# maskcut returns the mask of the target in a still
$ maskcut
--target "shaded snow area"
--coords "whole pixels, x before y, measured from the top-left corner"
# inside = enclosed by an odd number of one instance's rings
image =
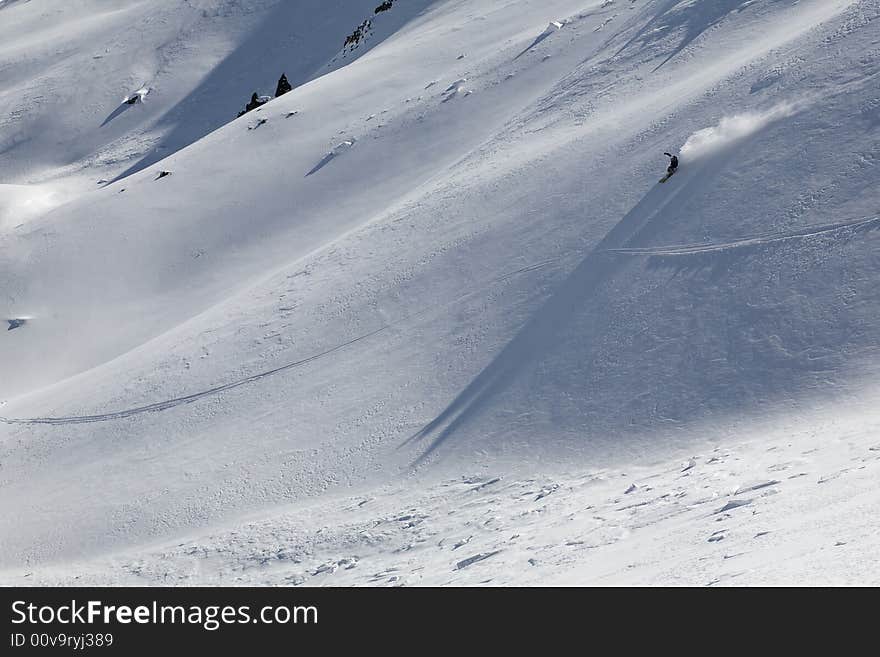
[[[362,495],[335,496],[323,501],[275,510],[267,517],[133,551],[119,552],[90,561],[5,574],[3,584],[66,585],[311,585],[324,586],[681,585],[694,586],[779,585],[808,579],[814,585],[880,585],[876,561],[876,482],[880,474],[880,417],[863,408],[870,421],[855,424],[835,422],[782,432],[770,428],[746,441],[734,438],[715,448],[704,444],[699,454],[681,452],[651,463],[509,477],[488,469],[416,487],[406,484],[389,485]]]
[[[294,584],[298,585],[655,584],[878,584],[880,408],[880,208],[876,205],[880,156],[880,0],[302,0],[126,0],[0,1],[0,460],[0,584]],[[678,170],[665,183],[666,152],[679,156]],[[283,72],[293,89],[276,87]]]

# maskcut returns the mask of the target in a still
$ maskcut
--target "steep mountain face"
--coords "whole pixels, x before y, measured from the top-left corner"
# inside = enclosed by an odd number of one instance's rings
[[[874,0],[650,0],[396,1],[383,11],[373,2],[125,2],[82,1],[0,7],[3,71],[0,105],[9,108],[17,96],[33,109],[6,119],[0,173],[0,305],[4,318],[28,321],[0,335],[0,416],[0,565],[93,556],[211,525],[353,486],[366,487],[415,471],[421,481],[481,468],[516,471],[646,459],[767,424],[797,423],[803,410],[874,398],[880,344],[876,194],[880,102],[877,98],[879,3]],[[285,71],[295,90],[231,122],[253,91],[269,93]],[[101,127],[125,95],[146,85],[150,93]],[[680,154],[680,169],[662,185],[666,151]],[[85,180],[100,177],[114,182],[84,192]]]
[[[357,48],[342,52],[347,34],[366,16],[372,17],[377,3],[372,0],[304,0],[299,2],[223,0],[49,0],[45,2],[0,5],[4,41],[0,53],[0,178],[5,182],[36,182],[53,180],[64,186],[65,178],[82,176],[82,186],[137,171],[200,139],[233,119],[254,91],[270,95],[283,71],[295,87],[355,59],[431,4],[426,0],[414,0],[385,11]],[[144,104],[131,107],[119,106],[123,98],[140,88],[150,89]]]

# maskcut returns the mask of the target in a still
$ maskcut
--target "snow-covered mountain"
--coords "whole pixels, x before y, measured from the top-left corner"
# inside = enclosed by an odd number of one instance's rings
[[[0,333],[0,574],[2,582],[199,583],[792,583],[878,582],[877,568],[852,566],[880,547],[876,502],[880,324],[878,177],[880,130],[879,0],[261,0],[8,0],[0,6],[0,306],[9,330]],[[295,89],[237,118],[253,93],[271,95],[282,72]],[[666,183],[664,151],[679,155],[680,167]]]

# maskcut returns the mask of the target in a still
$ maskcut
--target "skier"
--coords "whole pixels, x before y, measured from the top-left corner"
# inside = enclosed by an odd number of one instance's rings
[[[278,97],[292,90],[292,87],[285,75],[284,72],[278,82],[275,94],[275,97]]]
[[[678,157],[667,152],[663,154],[670,158],[670,163],[667,169],[667,177],[668,177],[675,173],[678,167]]]

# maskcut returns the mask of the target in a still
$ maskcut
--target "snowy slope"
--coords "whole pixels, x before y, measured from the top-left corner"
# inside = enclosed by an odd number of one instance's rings
[[[373,490],[385,507],[444,504],[443,483],[478,470],[520,482],[535,473],[627,472],[629,463],[651,463],[671,490],[678,456],[746,443],[742,458],[762,469],[762,433],[773,449],[840,440],[833,421],[810,433],[804,412],[845,413],[856,459],[876,441],[868,414],[878,365],[877,216],[877,2],[864,0],[398,1],[377,26],[376,44],[353,61],[325,33],[350,33],[375,3],[235,3],[126,3],[124,10],[84,1],[63,4],[52,23],[31,2],[0,8],[0,26],[18,36],[1,54],[9,64],[58,58],[63,75],[3,80],[2,103],[39,87],[78,111],[41,132],[51,105],[12,118],[0,165],[0,267],[4,318],[29,317],[28,324],[0,335],[0,414],[0,565],[14,578],[48,563],[47,581],[70,572],[115,572],[106,554],[156,561],[147,545],[192,535],[221,547],[248,517],[287,529],[289,514],[356,522],[326,511],[348,489]],[[220,128],[259,82],[268,93],[281,70],[302,87]],[[123,96],[147,83],[152,92],[97,132],[83,106],[96,97],[109,115]],[[75,61],[110,43],[113,76],[94,76]],[[597,502],[572,484],[550,524]],[[658,185],[667,149],[681,150],[681,169],[666,184]],[[656,529],[674,546],[687,532],[672,515]],[[324,21],[304,44],[290,37],[289,23]],[[134,70],[171,44],[168,66]],[[222,580],[236,557],[234,551],[203,576]],[[123,34],[138,15],[140,53]],[[505,562],[515,582],[526,554]],[[815,471],[838,465],[842,454],[831,451]],[[53,29],[68,45],[43,51]],[[818,501],[831,485],[798,492]],[[125,176],[97,190],[83,182]],[[294,4],[309,13],[277,19]],[[155,164],[157,143],[172,154]],[[515,512],[503,526],[516,534]]]
[[[1,6],[4,39],[0,54],[0,131],[0,173],[5,181],[38,182],[83,178],[79,188],[142,168],[192,143],[234,118],[254,91],[270,95],[283,71],[295,87],[344,63],[336,58],[348,33],[376,6],[372,0],[304,0],[293,3],[279,0],[50,0]],[[431,3],[426,0],[415,0],[384,14],[371,35],[350,58],[360,55]],[[143,105],[120,105],[122,99],[142,87],[150,91]]]
[[[752,435],[724,441],[724,446],[703,445],[698,453],[673,450],[658,461],[630,462],[625,468],[584,467],[574,471],[535,471],[512,478],[487,466],[421,488],[393,483],[364,495],[332,496],[274,511],[271,515],[133,550],[119,551],[89,561],[7,573],[3,583],[45,585],[297,585],[320,586],[632,585],[715,586],[748,585],[877,585],[876,481],[880,468],[877,416],[871,404],[846,409],[858,413],[858,421],[835,419],[827,407],[802,419],[802,426],[762,426]]]

